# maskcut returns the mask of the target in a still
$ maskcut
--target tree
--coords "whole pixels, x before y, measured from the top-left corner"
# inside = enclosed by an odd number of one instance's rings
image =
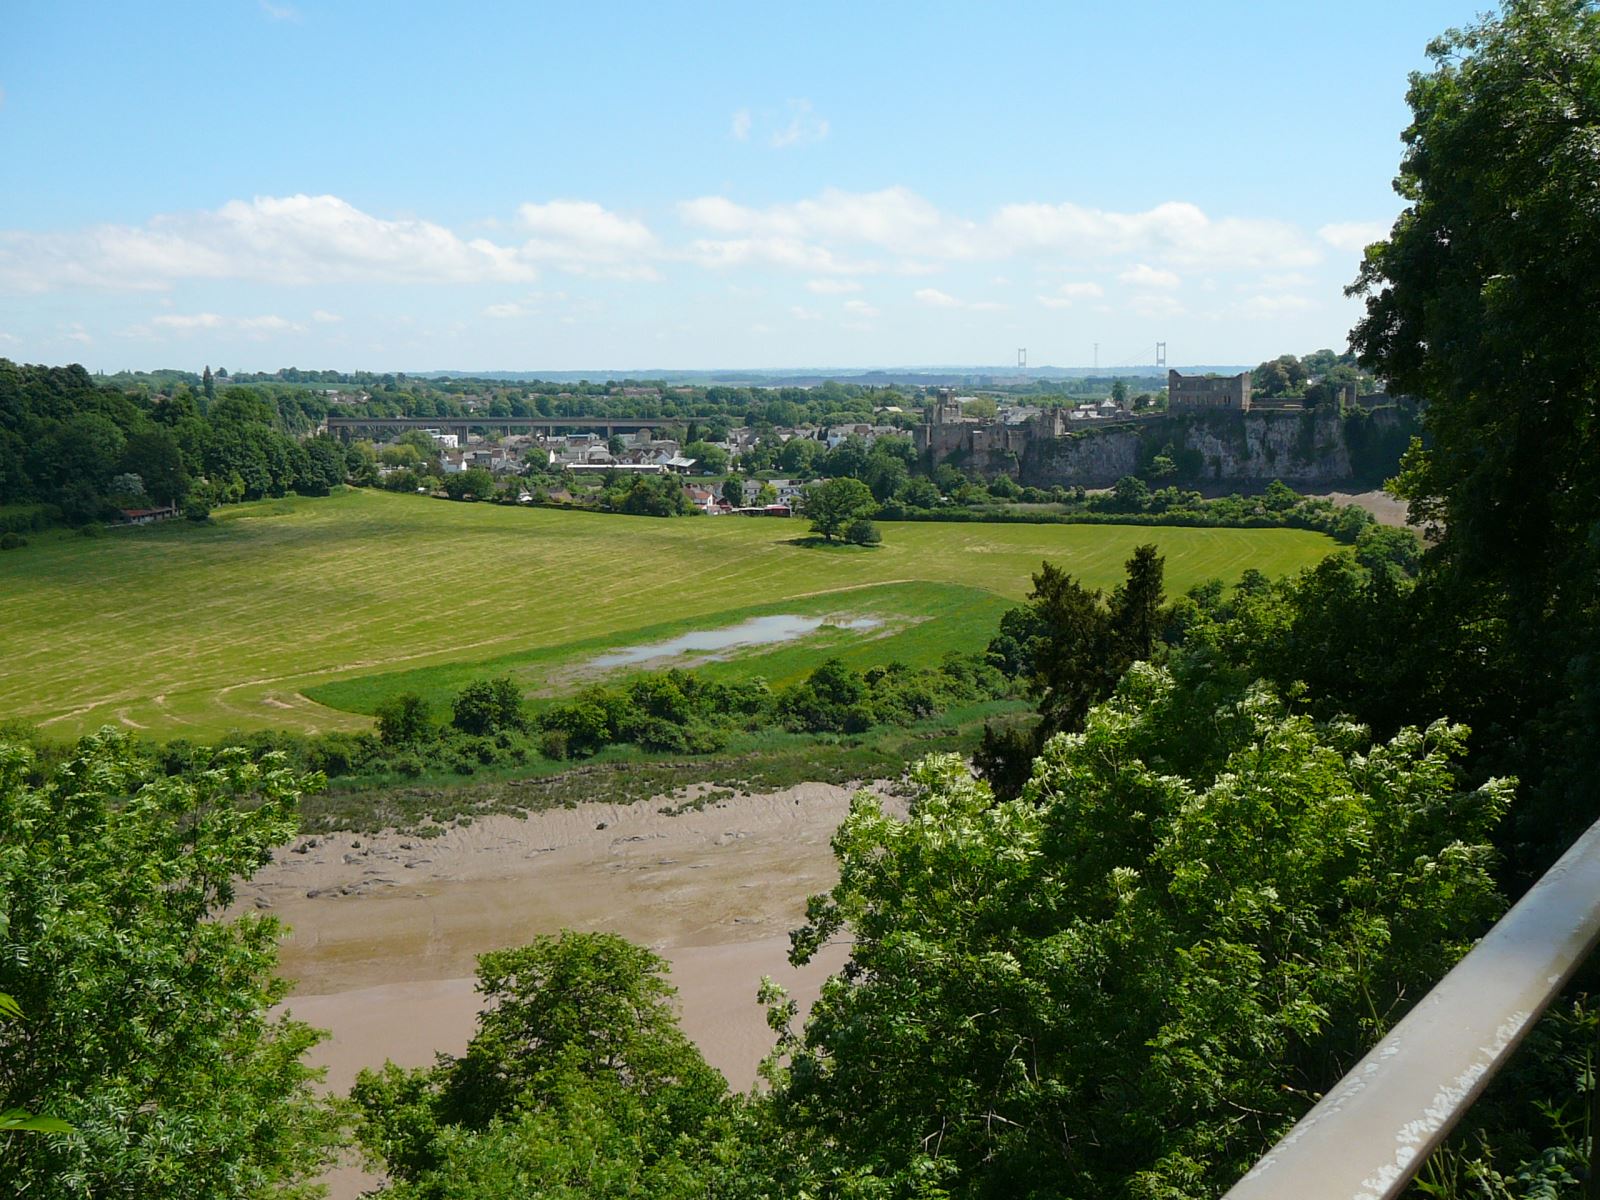
[[[45,1116],[37,1116],[20,1107],[0,1108],[0,1133],[19,1132],[31,1132],[55,1134],[73,1133],[72,1127],[61,1119]],[[0,1024],[10,1021],[23,1019],[23,1013],[12,996],[0,992]]]
[[[126,441],[121,460],[121,470],[139,476],[147,493],[159,504],[180,504],[188,492],[190,482],[181,451],[174,437],[164,429],[157,428],[148,432],[132,434]]]
[[[722,448],[702,440],[689,442],[683,448],[682,453],[685,458],[695,459],[699,473],[709,475],[717,475],[724,471],[728,462],[728,452]]]
[[[914,478],[906,481],[896,498],[907,507],[930,509],[938,506],[940,499],[938,488],[929,480],[922,478]]]
[[[1501,15],[1447,33],[1428,47],[1433,69],[1412,76],[1408,99],[1413,114],[1396,188],[1407,204],[1387,239],[1370,246],[1352,292],[1364,296],[1366,312],[1351,336],[1361,361],[1397,391],[1424,398],[1427,443],[1414,443],[1395,485],[1434,537],[1422,588],[1449,608],[1448,623],[1476,642],[1481,660],[1511,664],[1517,684],[1493,697],[1480,677],[1460,689],[1483,697],[1486,721],[1507,731],[1483,746],[1491,761],[1519,774],[1529,795],[1516,814],[1535,869],[1600,812],[1592,782],[1600,766],[1600,596],[1593,522],[1600,509],[1600,304],[1600,189],[1600,12],[1589,0],[1509,0]]]
[[[1111,511],[1122,512],[1143,512],[1150,504],[1151,492],[1148,484],[1137,476],[1129,475],[1117,480],[1108,496],[1102,501],[1102,505]]]
[[[446,492],[453,500],[486,500],[492,498],[494,491],[494,479],[489,471],[480,467],[474,467],[445,477],[443,485]]]
[[[845,540],[855,545],[868,546],[877,545],[882,542],[882,534],[875,523],[864,517],[860,517],[851,522],[846,528],[844,534]]]
[[[431,737],[434,729],[430,706],[423,698],[413,693],[402,693],[380,704],[375,713],[380,740],[387,746],[398,747],[414,745]]]
[[[0,1024],[0,1097],[71,1123],[74,1133],[52,1138],[6,1138],[0,1196],[58,1198],[85,1196],[258,1197],[314,1176],[330,1156],[335,1124],[311,1088],[317,1074],[300,1061],[318,1036],[300,1022],[267,1016],[289,987],[274,974],[280,925],[262,913],[223,920],[238,878],[249,878],[295,830],[296,794],[320,781],[292,776],[274,754],[252,764],[242,749],[220,751],[187,777],[170,777],[109,729],[78,743],[71,758],[38,784],[29,751],[0,744],[0,991],[15,998],[28,1019]]]
[[[850,477],[860,479],[864,474],[871,452],[864,438],[851,433],[822,458],[819,464],[820,473],[826,477],[833,478]]]
[[[456,697],[452,705],[452,724],[463,732],[478,736],[491,735],[503,729],[525,729],[527,722],[523,711],[521,691],[510,677],[502,676],[489,680],[481,680],[468,684]]]
[[[1029,772],[1029,764],[1052,734],[1079,730],[1091,706],[1105,699],[1133,662],[1158,658],[1162,648],[1159,635],[1170,615],[1164,603],[1164,560],[1153,545],[1139,545],[1125,565],[1126,579],[1113,592],[1108,605],[1099,590],[1089,591],[1069,574],[1047,561],[1034,576],[1028,603],[1003,613],[997,635],[987,644],[987,662],[1022,683],[1037,704],[1040,719],[1035,727],[987,726],[975,761],[981,774],[997,794],[1008,799],[1017,795]]]
[[[869,459],[863,473],[863,481],[867,483],[875,500],[882,504],[889,501],[909,482],[909,470],[899,458],[886,455],[878,455],[874,446],[874,453]]]
[[[1126,380],[1118,379],[1113,382],[1111,390],[1110,397],[1119,408],[1126,408],[1129,390]]]
[[[1264,396],[1273,397],[1295,394],[1303,388],[1308,378],[1307,367],[1295,355],[1283,355],[1275,360],[1264,362],[1252,372],[1252,390]]]
[[[477,986],[488,1004],[465,1054],[413,1072],[387,1065],[382,1072],[363,1071],[351,1095],[364,1116],[359,1135],[399,1182],[398,1196],[484,1197],[529,1194],[561,1197],[694,1196],[707,1194],[700,1175],[717,1156],[714,1122],[729,1112],[726,1084],[679,1028],[664,959],[613,934],[568,932],[479,957]]]
[[[877,506],[868,487],[858,479],[841,477],[810,485],[804,490],[804,513],[810,518],[812,531],[821,534],[830,541],[858,518],[870,516]]]
[[[1487,831],[1507,807],[1510,788],[1500,782],[1466,793],[1454,783],[1465,731],[1442,723],[1373,745],[1350,726],[1319,727],[1258,687],[1201,710],[1166,671],[1142,665],[1089,717],[1082,736],[1052,739],[1021,799],[998,803],[953,754],[924,761],[911,773],[916,795],[903,822],[862,793],[835,838],[840,883],[810,902],[791,957],[801,963],[848,927],[852,948],[847,970],[826,983],[793,1053],[777,1102],[822,1175],[853,1179],[861,1196],[1217,1196],[1464,952],[1502,905],[1491,879]]]
[[[206,365],[203,372],[202,379],[202,389],[208,403],[215,399],[215,385],[213,376],[208,364]]]

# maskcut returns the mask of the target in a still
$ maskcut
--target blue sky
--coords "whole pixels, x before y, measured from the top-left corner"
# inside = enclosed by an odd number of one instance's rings
[[[0,25],[0,356],[103,368],[617,369],[1011,363],[1022,345],[1036,364],[1107,367],[1148,363],[1159,339],[1174,363],[1230,363],[1342,344],[1358,306],[1342,296],[1364,244],[1393,220],[1407,72],[1424,66],[1427,41],[1482,7],[1467,0],[1004,4],[424,4],[278,0],[139,4],[10,0]]]

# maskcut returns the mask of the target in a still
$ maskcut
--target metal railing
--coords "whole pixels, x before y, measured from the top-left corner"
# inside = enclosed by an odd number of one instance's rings
[[[1598,821],[1387,1036],[1225,1195],[1227,1200],[1386,1200],[1400,1193],[1520,1044],[1533,1025],[1600,941],[1600,825]]]

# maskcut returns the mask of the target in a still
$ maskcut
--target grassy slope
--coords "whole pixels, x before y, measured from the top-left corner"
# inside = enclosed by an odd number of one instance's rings
[[[1167,556],[1169,591],[1212,577],[1233,578],[1249,566],[1274,575],[1310,564],[1334,547],[1329,539],[1300,531],[1001,525],[889,524],[880,548],[810,548],[793,544],[806,530],[800,522],[722,518],[662,520],[468,505],[353,490],[329,499],[268,501],[224,510],[209,528],[175,522],[89,539],[50,539],[0,558],[0,718],[32,719],[59,736],[117,722],[159,736],[207,736],[232,728],[281,727],[312,729],[363,726],[366,718],[313,702],[303,692],[336,681],[459,662],[534,661],[574,642],[622,645],[685,626],[710,627],[815,597],[833,612],[836,593],[884,584],[957,584],[960,592],[895,587],[877,593],[876,606],[922,622],[897,626],[909,653],[934,655],[995,607],[970,589],[1012,602],[1023,596],[1042,558],[1060,562],[1091,585],[1111,586],[1135,544],[1154,540]],[[768,655],[763,672],[779,679],[812,653],[807,642]],[[839,598],[841,611],[871,611],[875,605]]]

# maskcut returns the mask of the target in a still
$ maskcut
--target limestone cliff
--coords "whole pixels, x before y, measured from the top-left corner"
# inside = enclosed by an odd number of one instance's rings
[[[1395,473],[1404,446],[1417,430],[1415,412],[1408,404],[1342,414],[1332,407],[1308,411],[1262,411],[1168,415],[1069,433],[1063,437],[1029,439],[1018,459],[1018,478],[1023,485],[1106,487],[1125,475],[1150,475],[1155,458],[1165,454],[1178,469],[1166,481],[1194,486],[1222,484],[1261,484],[1277,478],[1294,485],[1375,485]]]

